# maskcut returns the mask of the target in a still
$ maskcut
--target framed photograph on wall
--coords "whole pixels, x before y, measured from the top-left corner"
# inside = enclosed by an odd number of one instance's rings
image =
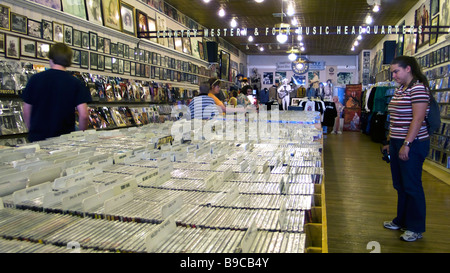
[[[9,58],[18,59],[20,58],[20,41],[19,37],[11,35],[6,35],[6,39],[5,44],[6,42],[6,48],[5,46],[6,52],[5,57]]]
[[[111,54],[111,40],[108,38],[104,38],[104,53],[107,54]]]
[[[81,47],[84,49],[89,49],[90,47],[89,33],[82,31],[81,34]]]
[[[29,36],[31,36],[37,38],[42,38],[42,22],[30,19],[28,19],[28,29],[27,31]]]
[[[30,1],[41,4],[48,7],[61,11],[62,9],[61,4],[61,0],[30,0]]]
[[[89,21],[94,23],[95,24],[104,26],[103,25],[103,20],[101,6],[101,0],[87,0],[86,3],[87,16]]]
[[[435,27],[439,25],[439,14],[432,19],[431,25],[430,32],[433,32],[430,34],[430,38],[429,42],[430,46],[435,44],[436,43],[438,38],[438,34],[436,32],[439,30],[437,29],[439,28]],[[435,33],[433,33],[434,31]]]
[[[98,53],[97,68],[100,71],[104,71],[105,61],[105,56],[100,54],[99,55]]]
[[[11,12],[11,31],[23,34],[27,34],[27,17],[16,13]]]
[[[97,43],[98,43],[97,38],[97,36],[98,38],[97,33],[91,32],[89,32],[89,39],[90,43],[89,41],[90,49],[96,51],[97,51]]]
[[[120,12],[119,5],[119,1],[117,0],[102,0],[102,4],[104,24],[105,26],[121,31]]]
[[[20,44],[21,46],[20,55],[22,56],[36,58],[36,41],[24,38],[21,38]]]
[[[191,42],[189,37],[184,37],[183,39],[182,37],[183,48],[183,52],[187,54],[192,55],[192,51]]]
[[[431,0],[431,5],[430,10],[432,18],[433,17],[438,14],[440,9],[440,5],[439,0]]]
[[[199,41],[198,42],[198,49],[200,57],[203,60],[205,60],[205,55],[203,42]]]
[[[135,19],[134,17],[135,11],[134,7],[128,4],[121,1],[120,4],[120,9],[122,25],[122,30],[123,32],[131,35],[136,36]]]
[[[100,53],[104,53],[104,37],[100,37],[100,35],[97,39],[97,51],[102,52]]]
[[[7,30],[9,31],[10,30],[11,14],[10,7],[4,6],[5,5],[0,5],[0,14],[1,18],[0,23],[0,29]]]
[[[156,28],[156,20],[150,17],[146,18],[148,19],[149,31],[154,31],[158,30]],[[156,43],[157,43],[157,38],[150,38],[150,40]]]
[[[137,33],[137,37],[142,38],[146,38],[149,36],[148,33],[143,33],[149,31],[148,21],[148,17],[147,14],[142,11],[138,10],[136,10],[136,17]]]
[[[422,32],[421,34],[417,34],[416,45],[416,51],[417,53],[418,49],[425,45],[429,43],[430,35],[429,33],[431,21],[430,8],[430,0],[426,0],[419,8],[415,10],[415,26],[421,26],[422,28]]]
[[[81,48],[82,46],[82,34],[80,30],[73,29],[73,46],[75,46]]]
[[[63,25],[62,23],[54,22],[53,23],[53,41],[63,43],[64,40]]]
[[[105,56],[104,66],[105,70],[111,70],[112,68],[112,57]]]
[[[98,60],[98,54],[90,52],[90,69],[92,69],[97,70]]]
[[[131,62],[130,67],[130,74],[131,76],[135,76],[136,74],[136,64],[135,62]]]
[[[50,48],[50,44],[45,42],[41,42],[37,41],[36,46],[37,51],[36,53],[36,57],[40,59],[49,60],[48,55]]]
[[[87,51],[80,51],[80,67],[83,68],[89,68],[89,52]]]
[[[64,12],[86,20],[87,19],[85,1],[83,0],[62,0],[62,9]]]
[[[63,28],[64,36],[64,43],[68,45],[73,45],[73,28],[72,26],[66,25],[64,24]]]
[[[50,21],[44,20],[43,18],[42,23],[42,39],[50,41],[53,41],[53,23]]]
[[[4,33],[0,33],[0,53],[4,53],[5,51],[5,35]]]
[[[229,76],[229,70],[230,58],[230,54],[222,50],[221,52],[220,65],[220,78],[223,80],[228,80]]]
[[[78,65],[79,67],[80,63],[80,50],[73,49],[72,65]]]

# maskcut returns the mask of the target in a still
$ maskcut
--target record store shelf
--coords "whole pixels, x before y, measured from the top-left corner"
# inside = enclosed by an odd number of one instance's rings
[[[162,144],[159,149],[154,149],[166,140],[165,131],[170,123],[114,131],[77,133],[17,148],[0,149],[0,203],[6,207],[0,210],[0,252],[68,252],[67,245],[76,244],[83,252],[234,253],[324,253],[328,251],[327,242],[323,162],[321,137],[314,138],[319,130],[313,129],[313,134],[302,132],[302,137],[293,135],[296,130],[305,130],[301,125],[281,125],[290,128],[281,132],[280,137],[290,135],[301,141],[275,143],[242,143],[219,141]],[[160,230],[168,227],[170,231],[164,237],[160,237]]]

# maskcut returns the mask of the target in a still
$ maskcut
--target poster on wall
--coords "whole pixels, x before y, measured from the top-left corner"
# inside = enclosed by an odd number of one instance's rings
[[[360,131],[361,104],[362,106],[361,102],[362,84],[346,84],[344,103],[345,108],[344,109],[344,128],[343,126],[344,131]]]
[[[450,24],[450,0],[441,0],[440,17],[440,25],[443,26],[449,26]]]
[[[284,71],[276,71],[275,74],[275,80],[274,78],[275,82],[273,83],[282,83],[282,82],[286,77],[286,72]]]
[[[425,34],[425,32],[428,33],[430,29],[429,28],[431,24],[430,7],[430,0],[426,0],[415,12],[415,25],[417,26],[421,26],[422,28],[422,33],[417,36],[416,45],[416,51],[423,46],[429,43],[430,36],[429,34]]]
[[[353,77],[353,72],[340,72],[338,73],[337,74],[337,84],[346,85],[351,84]]]
[[[70,14],[86,20],[87,18],[86,13],[86,9],[84,0],[62,0],[62,3],[63,11]]]
[[[220,74],[220,78],[223,80],[229,80],[229,76],[230,60],[230,54],[224,51],[221,51]]]
[[[263,72],[263,84],[268,85],[272,85],[273,83],[273,72]]]

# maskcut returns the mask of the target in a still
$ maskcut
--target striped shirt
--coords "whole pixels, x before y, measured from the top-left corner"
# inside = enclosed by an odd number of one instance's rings
[[[194,118],[199,119],[210,119],[214,116],[219,114],[219,110],[218,110],[213,98],[210,97],[206,95],[199,95],[192,100],[189,105],[189,109],[191,114],[191,118],[194,119]]]
[[[388,109],[390,116],[390,130],[389,134],[390,138],[399,139],[405,139],[407,135],[409,128],[413,118],[412,103],[429,103],[429,93],[422,83],[418,83],[402,92],[403,86],[402,86],[395,91],[394,95],[389,104]],[[416,138],[419,139],[425,139],[429,138],[426,122],[424,120]],[[426,111],[426,115],[428,115],[429,109],[429,104]]]

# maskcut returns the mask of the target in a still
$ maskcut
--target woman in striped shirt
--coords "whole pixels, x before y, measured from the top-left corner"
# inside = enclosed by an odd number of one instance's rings
[[[388,107],[390,118],[390,127],[387,145],[382,148],[390,153],[390,163],[393,185],[398,194],[397,215],[392,221],[384,222],[384,227],[395,230],[403,229],[406,231],[399,237],[405,241],[413,241],[422,238],[422,234],[425,230],[425,197],[422,185],[422,171],[423,163],[429,151],[430,141],[425,118],[429,110],[429,85],[426,77],[422,72],[415,58],[407,56],[399,56],[392,61],[390,68],[393,78],[399,85]]]

